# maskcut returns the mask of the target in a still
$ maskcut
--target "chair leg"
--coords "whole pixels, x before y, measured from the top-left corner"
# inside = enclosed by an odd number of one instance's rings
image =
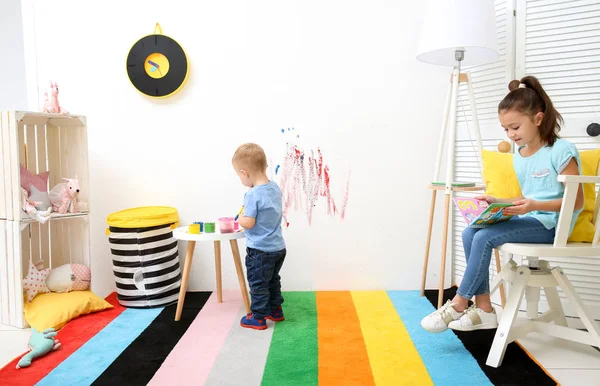
[[[600,348],[600,330],[597,323],[589,312],[576,292],[574,288],[560,267],[555,267],[551,272],[571,303],[575,308],[581,320],[587,329],[592,340],[589,344]]]
[[[530,319],[534,319],[538,317],[538,309],[540,297],[541,288],[539,287],[528,286],[525,291],[526,305],[526,316]]]
[[[503,266],[500,272],[496,276],[492,284],[490,292],[490,296],[501,286],[503,281],[505,281],[507,277],[509,272],[517,267],[517,264],[511,259]]]
[[[507,346],[512,340],[510,340],[510,329],[516,318],[522,298],[530,276],[529,268],[525,267],[518,267],[516,278],[512,286],[498,327],[486,362],[487,366],[498,367],[502,362]]]
[[[554,287],[544,287],[544,292],[550,308],[555,311],[557,315],[554,319],[555,324],[566,327],[568,327],[563,308],[558,293],[557,289]]]
[[[495,258],[495,262],[498,275],[501,271],[501,263],[499,251],[496,249],[494,249]],[[504,309],[506,302],[506,297],[504,284],[500,284],[500,290],[501,304]]]

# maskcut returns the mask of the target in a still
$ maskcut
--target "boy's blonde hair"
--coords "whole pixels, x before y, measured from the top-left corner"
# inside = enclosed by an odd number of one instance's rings
[[[232,160],[232,164],[243,169],[247,169],[251,171],[265,171],[267,167],[267,162],[265,152],[259,145],[252,143],[247,143],[238,147],[233,156]]]

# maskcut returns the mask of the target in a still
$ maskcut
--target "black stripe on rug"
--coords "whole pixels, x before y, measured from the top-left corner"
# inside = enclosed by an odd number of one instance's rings
[[[176,304],[167,306],[154,320],[114,361],[94,382],[93,385],[147,385],[166,358],[187,330],[210,296],[211,292],[187,292],[180,321],[176,322],[174,320],[176,309]]]
[[[528,354],[523,348],[514,342],[510,343],[507,347],[503,361],[500,367],[494,368],[486,365],[486,361],[497,329],[491,330],[483,330],[467,332],[457,331],[451,330],[461,341],[465,347],[477,361],[481,369],[494,385],[550,385],[554,386],[558,383],[546,373]],[[434,307],[437,307],[438,290],[426,290],[425,295]],[[447,299],[452,299],[455,295],[458,288],[455,286],[444,291],[444,304]],[[516,379],[519,379],[518,383],[514,383]]]

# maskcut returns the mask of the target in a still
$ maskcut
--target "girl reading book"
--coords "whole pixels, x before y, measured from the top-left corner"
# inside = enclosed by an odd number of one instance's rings
[[[514,154],[513,163],[523,196],[514,198],[500,198],[484,195],[476,198],[492,203],[511,203],[515,205],[504,209],[505,214],[514,216],[508,221],[496,223],[484,228],[466,228],[462,235],[463,244],[467,265],[464,276],[455,296],[439,309],[422,319],[421,324],[424,329],[433,332],[442,332],[449,328],[462,331],[497,328],[498,324],[496,314],[490,300],[489,289],[489,267],[493,248],[506,243],[553,243],[565,186],[557,180],[558,175],[581,175],[581,159],[575,146],[558,136],[563,119],[535,76],[526,76],[519,81],[514,79],[509,85],[509,92],[499,104],[498,109],[499,120],[507,135],[518,147],[518,151]],[[583,206],[583,190],[580,185],[578,192],[570,232]],[[475,303],[468,308],[468,301],[475,295]]]

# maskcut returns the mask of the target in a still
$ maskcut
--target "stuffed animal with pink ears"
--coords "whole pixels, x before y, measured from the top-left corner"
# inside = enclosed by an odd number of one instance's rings
[[[43,111],[47,113],[54,113],[67,114],[67,111],[61,108],[59,103],[58,98],[59,91],[57,83],[50,81],[48,89],[44,93],[44,98]],[[50,97],[48,97],[48,90],[50,93]]]
[[[78,212],[77,203],[77,199],[80,191],[79,182],[76,175],[75,179],[67,178],[62,178],[67,182],[60,183],[53,187],[48,194],[53,210],[61,214],[65,214],[67,211],[73,213]]]

